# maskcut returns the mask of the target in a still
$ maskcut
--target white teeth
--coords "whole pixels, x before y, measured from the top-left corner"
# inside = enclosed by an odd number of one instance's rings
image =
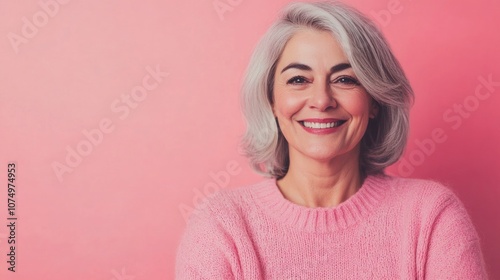
[[[336,127],[342,124],[343,122],[344,121],[339,121],[327,123],[323,123],[307,122],[304,121],[303,124],[305,127],[312,128],[320,128],[320,129]]]

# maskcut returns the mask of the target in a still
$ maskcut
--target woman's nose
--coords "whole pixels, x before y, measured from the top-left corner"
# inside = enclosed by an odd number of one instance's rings
[[[315,108],[321,111],[326,111],[337,107],[337,103],[333,96],[333,92],[328,82],[317,83],[312,89],[310,100],[310,107]]]

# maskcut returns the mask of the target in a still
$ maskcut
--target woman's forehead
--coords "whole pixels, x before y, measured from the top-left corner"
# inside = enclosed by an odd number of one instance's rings
[[[282,71],[282,69],[291,63],[302,64],[314,69],[324,67],[328,69],[341,63],[349,63],[347,58],[341,46],[330,32],[311,29],[299,29],[290,39],[285,46],[278,62],[278,71]]]

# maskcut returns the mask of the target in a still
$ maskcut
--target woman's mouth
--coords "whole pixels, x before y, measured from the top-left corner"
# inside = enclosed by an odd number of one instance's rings
[[[307,132],[315,134],[327,134],[332,133],[338,130],[343,124],[347,122],[347,120],[337,119],[305,119],[307,120],[298,121],[300,124]]]
[[[327,128],[337,127],[341,125],[345,122],[347,122],[344,120],[337,120],[339,121],[327,122],[328,123],[321,122],[317,122],[301,121],[300,123],[304,126],[310,128],[322,129]]]

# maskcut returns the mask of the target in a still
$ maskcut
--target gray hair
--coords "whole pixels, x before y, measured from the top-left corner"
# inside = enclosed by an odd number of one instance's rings
[[[315,3],[291,3],[283,11],[282,15],[268,30],[258,44],[250,60],[243,82],[241,99],[243,113],[247,122],[247,129],[241,141],[243,151],[250,161],[253,168],[262,175],[281,179],[287,172],[289,166],[288,143],[280,131],[272,111],[273,97],[274,75],[277,62],[287,42],[299,29],[304,27],[331,32],[341,46],[359,81],[380,108],[377,116],[369,122],[366,132],[361,141],[360,158],[360,170],[363,176],[382,173],[386,167],[394,163],[401,157],[406,145],[409,129],[409,110],[413,100],[413,91],[400,65],[382,34],[372,22],[357,10],[338,2],[319,2]]]

